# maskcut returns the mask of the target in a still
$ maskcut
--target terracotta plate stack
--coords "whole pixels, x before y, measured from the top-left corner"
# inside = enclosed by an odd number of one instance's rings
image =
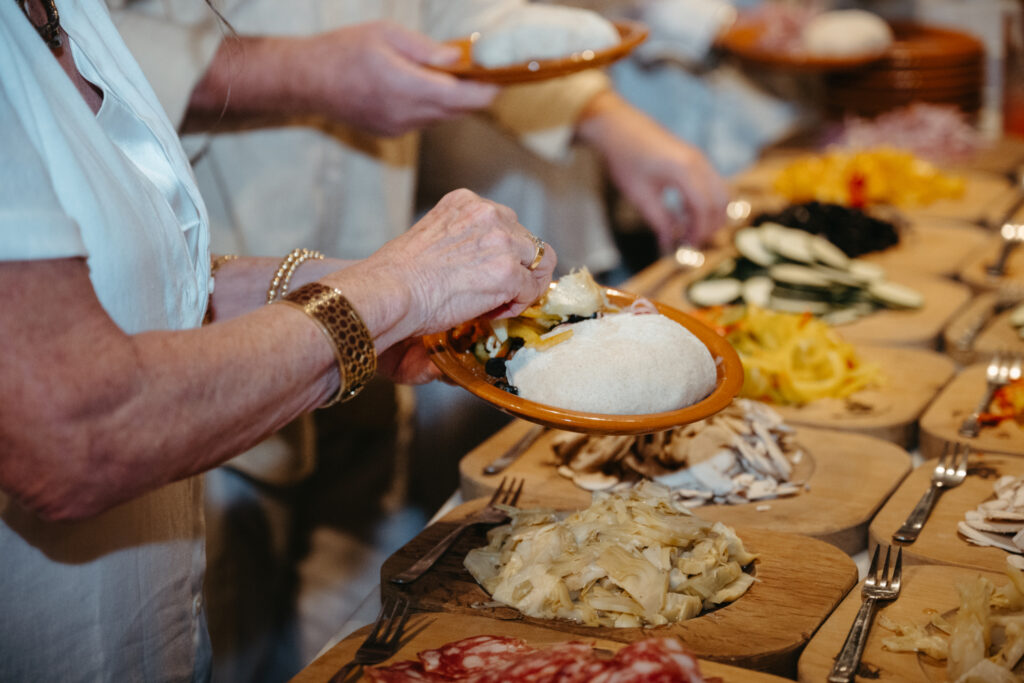
[[[892,22],[896,40],[883,58],[859,69],[829,74],[825,80],[825,94],[828,111],[833,115],[851,114],[870,117],[914,102],[924,102],[957,106],[969,115],[975,115],[981,107],[984,78],[984,45],[971,35],[953,30],[912,23]]]

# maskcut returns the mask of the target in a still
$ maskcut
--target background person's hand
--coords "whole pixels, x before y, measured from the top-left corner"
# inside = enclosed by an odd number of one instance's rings
[[[326,116],[378,135],[392,136],[419,129],[433,123],[487,107],[500,90],[495,85],[463,80],[424,66],[452,63],[460,56],[457,48],[438,43],[423,35],[386,21],[349,26],[308,38],[302,58],[308,66],[310,92],[319,99],[319,107]]]
[[[700,151],[671,134],[656,122],[610,91],[597,96],[587,107],[577,127],[578,137],[601,153],[613,181],[626,198],[635,206],[655,232],[662,251],[666,252],[681,244],[704,246],[716,231],[725,224],[729,192],[725,182]],[[682,210],[665,200],[674,194],[680,201]]]

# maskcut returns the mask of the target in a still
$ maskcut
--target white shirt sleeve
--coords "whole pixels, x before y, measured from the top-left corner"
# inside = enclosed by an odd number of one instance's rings
[[[0,165],[0,261],[29,260],[85,256],[87,251],[78,225],[63,209],[52,186],[50,175],[30,136],[15,111],[8,93],[0,86],[0,147],[3,151],[4,163]]]

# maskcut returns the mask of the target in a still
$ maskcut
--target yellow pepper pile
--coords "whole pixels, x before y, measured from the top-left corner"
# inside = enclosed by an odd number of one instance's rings
[[[830,326],[808,314],[796,314],[775,312],[748,305],[708,308],[697,313],[731,343],[741,357],[745,375],[741,396],[778,404],[801,405],[822,398],[844,398],[856,392],[881,383],[883,378],[879,366],[861,361],[852,345],[842,340]]]
[[[963,196],[966,181],[961,177],[944,173],[930,163],[917,157],[908,151],[885,147],[866,150],[835,150],[819,155],[802,157],[790,163],[780,172],[775,181],[775,190],[794,203],[814,200],[859,208],[875,204],[888,204],[902,207],[925,205],[940,199],[954,199]]]

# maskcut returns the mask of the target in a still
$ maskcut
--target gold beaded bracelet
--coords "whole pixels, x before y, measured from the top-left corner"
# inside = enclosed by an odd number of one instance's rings
[[[307,260],[314,259],[324,259],[324,254],[320,251],[303,248],[296,248],[291,251],[282,261],[271,281],[267,294],[266,303],[270,304],[285,296],[291,279],[298,267]]]
[[[347,401],[359,393],[375,374],[377,365],[377,356],[370,332],[355,310],[339,290],[316,282],[310,282],[276,302],[300,309],[315,322],[331,343],[337,360],[339,373],[339,388],[337,393],[319,408],[325,408],[341,401]]]

